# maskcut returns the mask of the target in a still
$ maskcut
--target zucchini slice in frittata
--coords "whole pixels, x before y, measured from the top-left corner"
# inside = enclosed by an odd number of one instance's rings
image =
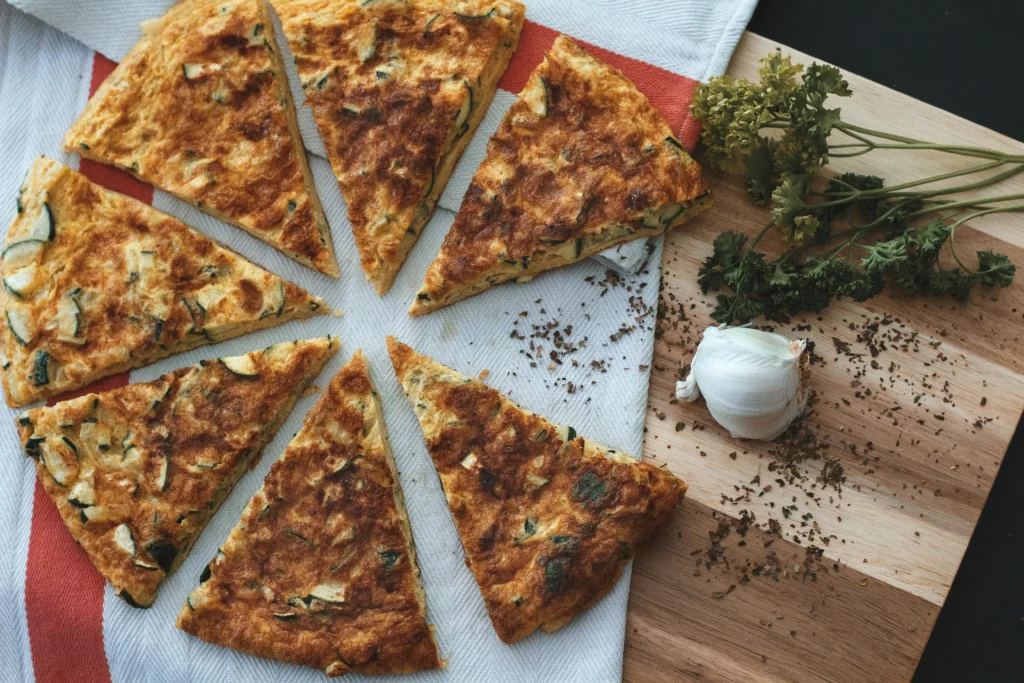
[[[526,10],[518,0],[418,0],[414,3],[379,0],[270,0],[282,21],[283,32],[294,54],[298,73],[347,206],[364,273],[379,294],[385,295],[430,216],[457,161],[486,112],[496,88],[517,45]]]
[[[251,355],[247,355],[217,359],[231,373],[241,377],[259,377],[259,371],[258,366]]]
[[[110,192],[57,162],[41,157],[31,166],[22,195],[24,210],[10,227],[1,268],[5,286],[0,290],[0,306],[6,311],[0,323],[0,350],[7,362],[0,373],[10,406],[19,406],[87,385],[107,375],[146,365],[165,356],[267,327],[329,311],[323,301],[250,262],[171,217],[124,195]],[[57,230],[39,228],[38,216],[44,215]]]
[[[35,240],[41,242],[51,241],[56,237],[55,225],[52,212],[48,203],[43,202],[42,206],[26,237],[29,240]]]
[[[370,674],[413,672],[442,666],[431,628],[426,622],[426,608],[412,536],[379,402],[364,356],[358,350],[351,361],[335,376],[297,434],[270,471],[218,553],[201,574],[178,617],[177,627],[206,641],[260,656],[323,669],[331,676],[353,671]]]
[[[558,37],[542,63],[536,68],[488,144],[486,157],[476,172],[438,256],[431,265],[409,311],[412,316],[427,313],[509,280],[525,281],[542,271],[570,264],[626,241],[658,235],[688,220],[710,206],[710,192],[699,167],[676,140],[664,118],[622,73],[593,57],[567,37]]]
[[[17,422],[25,454],[36,460],[38,479],[53,500],[70,532],[105,579],[131,606],[148,607],[154,601],[159,583],[184,560],[199,534],[236,482],[260,454],[263,445],[270,440],[300,394],[339,347],[337,339],[323,338],[280,344],[242,356],[180,369],[149,383],[131,385],[102,394],[91,394],[27,412]],[[240,377],[226,368],[243,362],[255,370],[253,377]],[[197,463],[216,463],[217,467],[198,467]]]
[[[11,241],[8,236],[8,242],[6,247],[3,252],[3,261],[10,269],[15,269],[32,264],[43,250],[45,241],[36,239],[22,238],[17,241]]]
[[[32,340],[33,336],[27,312],[21,310],[8,308],[5,312],[7,324],[7,328],[16,343],[22,346],[27,346]],[[17,354],[12,353],[9,349],[3,353],[7,362],[4,368],[6,371],[10,366],[10,361],[7,356],[9,352],[17,358]],[[11,400],[7,402],[11,405]]]
[[[497,634],[505,643],[513,643],[540,628],[546,631],[558,629],[609,592],[640,545],[665,524],[687,486],[670,473],[579,436],[572,427],[561,427],[516,405],[497,390],[470,379],[388,337],[388,345],[395,371],[420,423],[430,455],[438,473],[471,571],[476,579]]]

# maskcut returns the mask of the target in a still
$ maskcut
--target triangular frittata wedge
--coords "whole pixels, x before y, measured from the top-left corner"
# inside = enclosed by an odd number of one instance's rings
[[[438,472],[470,568],[478,584],[496,633],[504,643],[514,643],[539,628],[555,631],[592,605],[612,588],[639,546],[663,526],[687,489],[684,483],[668,472],[576,435],[574,428],[559,426],[522,408],[496,390],[464,376],[390,338],[388,345],[395,371],[421,425],[430,455]]]
[[[305,420],[304,426],[274,465],[215,558],[208,566],[178,616],[178,627],[206,641],[259,656],[324,669],[329,677],[355,671],[371,674],[402,673],[442,667],[431,626],[426,623],[426,607],[413,540],[377,394],[371,384],[368,365],[359,351],[335,377]]]
[[[386,293],[431,214],[459,157],[486,112],[496,88],[517,45],[526,9],[515,0],[271,0],[296,60],[298,73],[345,200],[364,272],[379,294]]]
[[[486,157],[477,170],[453,224],[409,312],[419,316],[465,298],[506,280],[527,280],[540,272],[575,262],[618,244],[663,233],[711,207],[710,192],[698,164],[688,155],[662,116],[622,73],[588,54],[571,40],[561,35],[532,75],[489,142]]]
[[[99,394],[90,394],[24,413],[18,420],[20,438],[27,455],[35,459],[39,481],[55,503],[70,532],[105,579],[132,607],[150,607],[161,581],[181,564],[212,515],[284,420],[300,394],[341,344],[330,337],[284,343],[240,356],[211,360],[166,374],[153,382],[136,384]]]
[[[101,187],[59,163],[40,156],[30,170],[17,201],[18,214],[9,229],[3,253],[0,304],[6,314],[0,320],[1,376],[9,406],[20,406],[87,385],[105,376],[148,364],[168,355],[297,319],[330,312],[324,301],[254,264],[175,219],[140,202]]]
[[[184,0],[173,5],[163,17],[143,23],[143,37],[94,94],[84,112],[64,137],[63,148],[96,161],[117,166],[267,243],[302,264],[335,278],[339,275],[330,234],[305,153],[283,65],[265,0]]]

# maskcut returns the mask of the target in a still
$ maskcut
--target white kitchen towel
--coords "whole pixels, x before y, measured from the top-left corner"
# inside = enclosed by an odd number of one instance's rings
[[[593,260],[544,274],[529,283],[503,285],[423,318],[409,319],[405,312],[451,221],[490,134],[512,100],[511,91],[499,91],[484,123],[467,150],[441,204],[387,297],[378,297],[363,277],[340,193],[325,159],[310,159],[336,244],[342,278],[335,281],[298,265],[266,245],[156,190],[152,204],[227,244],[254,261],[320,295],[346,314],[286,325],[175,356],[131,373],[131,381],[144,381],[205,358],[242,352],[284,340],[336,333],[345,345],[318,382],[322,385],[358,347],[366,351],[380,392],[420,557],[430,612],[449,669],[402,677],[410,681],[601,683],[620,680],[629,576],[592,609],[557,633],[534,635],[509,648],[498,641],[472,577],[464,565],[460,544],[414,417],[391,370],[384,343],[387,333],[468,375],[489,368],[488,383],[530,408],[612,447],[640,455],[660,272],[660,241],[639,274],[612,278]],[[80,681],[321,681],[320,672],[251,657],[201,642],[173,628],[175,615],[274,460],[298,428],[314,397],[299,402],[253,472],[243,477],[179,571],[166,580],[152,609],[133,610],[99,582],[57,517],[51,502],[37,491],[33,465],[20,453],[12,410],[0,409],[0,658],[1,680],[63,680],[70,674]],[[138,21],[163,13],[170,0],[10,0],[14,5],[48,22],[52,27],[0,1],[0,224],[7,227],[15,214],[14,197],[32,158],[41,153],[78,168],[78,158],[59,151],[61,137],[86,104],[94,65],[93,48],[116,60],[139,38]],[[541,48],[559,31],[587,42],[646,88],[663,81],[677,88],[722,72],[754,6],[754,0],[653,0],[628,4],[607,0],[532,0],[520,53]],[[672,111],[681,138],[693,142],[696,129],[682,118],[686,104],[649,93],[656,105]],[[317,149],[316,131],[306,128],[307,143]],[[566,339],[561,348],[555,348],[555,329]],[[521,80],[531,65],[517,65]]]

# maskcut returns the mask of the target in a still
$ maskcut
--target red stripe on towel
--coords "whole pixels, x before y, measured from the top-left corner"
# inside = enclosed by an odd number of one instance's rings
[[[80,162],[80,172],[92,181],[106,188],[126,195],[148,204],[152,204],[153,194],[153,187],[137,179],[125,171],[103,164],[83,158]],[[94,53],[94,57],[90,89],[90,98],[118,64],[98,53]]]
[[[104,647],[102,625],[104,581],[69,533],[56,507],[37,480],[34,495],[31,532],[26,570],[25,603],[32,661],[36,681],[48,683],[82,681],[110,682],[111,678]]]
[[[37,479],[35,488],[25,583],[25,605],[32,661],[36,681],[43,683],[94,681],[98,683],[109,683],[111,679],[103,641],[103,626],[104,581],[87,556],[68,531],[58,510]],[[47,405],[95,391],[106,391],[127,385],[129,380],[128,372],[101,379],[90,387],[63,394],[48,401]]]
[[[31,653],[35,679],[41,683],[72,682],[111,682],[111,676],[103,642],[103,625],[104,581],[68,531],[57,509],[38,480],[35,487],[25,582],[25,605]],[[80,165],[81,172],[93,182],[147,203],[152,203],[153,188],[118,169],[83,159]],[[64,394],[48,401],[48,405],[90,392],[111,390],[129,384],[129,373],[122,373],[101,380],[87,388]],[[90,97],[117,65],[96,52],[93,62]]]

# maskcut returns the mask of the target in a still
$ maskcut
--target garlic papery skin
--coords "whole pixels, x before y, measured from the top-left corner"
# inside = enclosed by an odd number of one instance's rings
[[[783,433],[793,420],[803,414],[809,395],[807,384],[806,340],[792,341],[780,334],[766,332],[747,327],[707,327],[692,360],[690,373],[683,381],[677,382],[676,395],[678,399],[693,402],[702,395],[713,418],[736,438],[771,440]]]

